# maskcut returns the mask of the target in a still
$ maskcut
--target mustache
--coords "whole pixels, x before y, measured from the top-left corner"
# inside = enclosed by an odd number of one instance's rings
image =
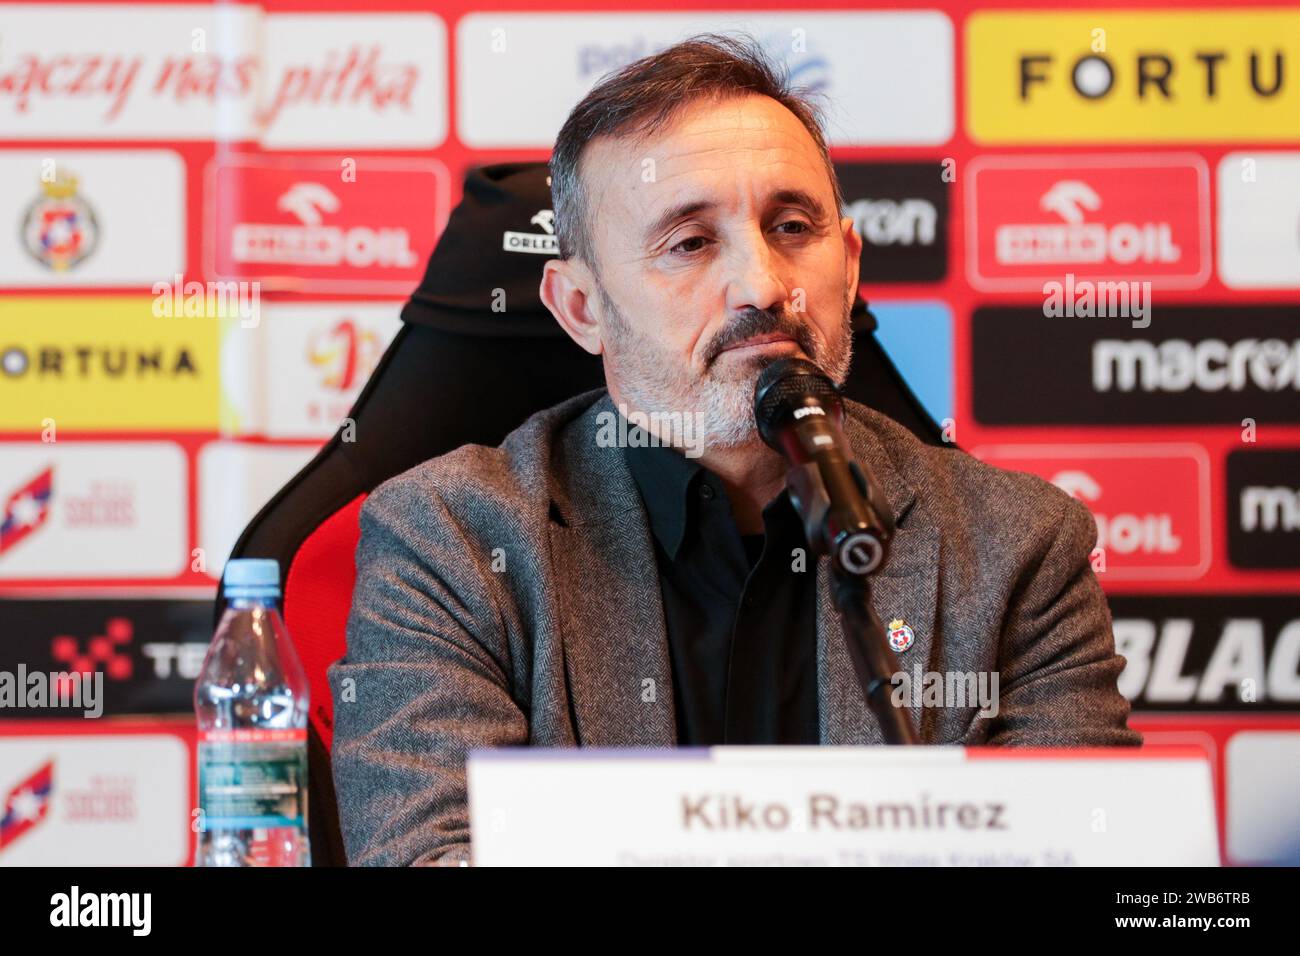
[[[770,334],[787,335],[796,342],[805,355],[816,361],[818,342],[809,326],[796,320],[784,311],[766,309],[748,308],[725,325],[710,341],[704,352],[706,363],[711,366],[720,354],[725,350],[755,336]]]

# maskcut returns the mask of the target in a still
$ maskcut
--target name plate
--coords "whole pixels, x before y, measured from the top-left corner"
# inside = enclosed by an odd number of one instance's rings
[[[1189,747],[1071,750],[939,747],[720,747],[645,750],[613,748],[475,750],[467,762],[473,857],[475,865],[701,865],[912,866],[1218,866],[1219,858],[1211,775],[1205,752]]]

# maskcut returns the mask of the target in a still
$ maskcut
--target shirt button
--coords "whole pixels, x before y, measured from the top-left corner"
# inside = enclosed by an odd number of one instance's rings
[[[715,494],[713,489],[709,484],[705,483],[701,485],[700,492],[701,497],[707,500],[713,499]]]

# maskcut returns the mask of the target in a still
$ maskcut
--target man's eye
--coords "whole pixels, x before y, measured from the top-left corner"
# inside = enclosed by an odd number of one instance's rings
[[[671,248],[671,252],[678,252],[688,255],[703,248],[703,246],[699,245],[689,249],[685,248],[688,244],[695,243],[703,244],[707,240],[702,236],[696,236],[683,240]]]
[[[798,235],[805,234],[811,231],[809,224],[799,220],[790,220],[780,224],[776,227],[780,229],[786,226],[796,226],[800,228],[795,232],[788,232],[785,234],[794,235]]]

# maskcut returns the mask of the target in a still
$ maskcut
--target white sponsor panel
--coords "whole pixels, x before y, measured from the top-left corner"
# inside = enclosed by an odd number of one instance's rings
[[[0,813],[7,802],[15,810],[8,840],[0,848],[0,866],[179,866],[188,862],[190,839],[190,758],[186,743],[170,734],[0,736]]]
[[[260,142],[267,149],[384,147],[395,148],[433,148],[445,141],[448,123],[448,66],[446,25],[432,13],[392,14],[369,12],[345,14],[274,14],[267,16],[263,47],[266,67],[261,117],[266,126]]]
[[[0,182],[7,184],[0,192],[0,285],[13,287],[148,286],[184,270],[186,258],[185,167],[180,155],[170,150],[55,150],[7,150],[0,153]]]
[[[0,59],[0,126],[6,139],[126,139],[262,141],[267,147],[430,148],[444,141],[447,125],[447,45],[445,24],[432,13],[269,14],[252,4],[150,4],[146,14],[131,4],[13,4],[5,7],[5,56]]]
[[[17,4],[5,6],[5,55],[0,61],[0,127],[7,139],[165,139],[169,141],[254,138],[261,8],[253,5],[151,4],[145,9],[131,4]]]
[[[557,832],[570,833],[561,862],[571,865],[1045,866],[1132,865],[1218,866],[1219,858],[1210,769],[1204,753],[1188,748],[1112,755],[1101,749],[1005,753],[1005,748],[940,747],[716,747],[691,753],[604,748],[573,751],[475,750],[468,760],[470,814],[475,865],[555,865]]]
[[[26,579],[171,577],[188,567],[186,459],[182,449],[169,442],[4,442],[0,448],[0,580]]]
[[[1220,277],[1229,288],[1300,288],[1300,152],[1239,152],[1226,155],[1218,166],[1218,244]]]
[[[261,507],[319,451],[316,445],[280,445],[247,444],[233,441],[215,441],[204,446],[198,455],[199,535],[198,545],[205,550],[207,575],[220,581],[226,560],[243,530]]]
[[[1276,731],[1243,731],[1232,735],[1225,749],[1226,779],[1226,853],[1234,862],[1244,865],[1300,865],[1300,753],[1300,732]]]
[[[755,37],[773,57],[787,62],[793,83],[826,94],[828,142],[838,146],[900,144],[939,145],[951,138],[954,124],[953,27],[940,10],[901,12],[792,13],[787,15],[713,12],[703,16],[662,13],[471,13],[457,23],[457,110],[459,139],[472,148],[550,148],[569,111],[603,75],[697,33],[742,31]]]
[[[232,436],[261,435],[270,438],[326,438],[333,434],[366,383],[387,346],[401,327],[399,302],[296,303],[279,301],[264,304],[260,325],[247,329],[234,320],[224,324],[221,365],[222,393],[222,432]]]

